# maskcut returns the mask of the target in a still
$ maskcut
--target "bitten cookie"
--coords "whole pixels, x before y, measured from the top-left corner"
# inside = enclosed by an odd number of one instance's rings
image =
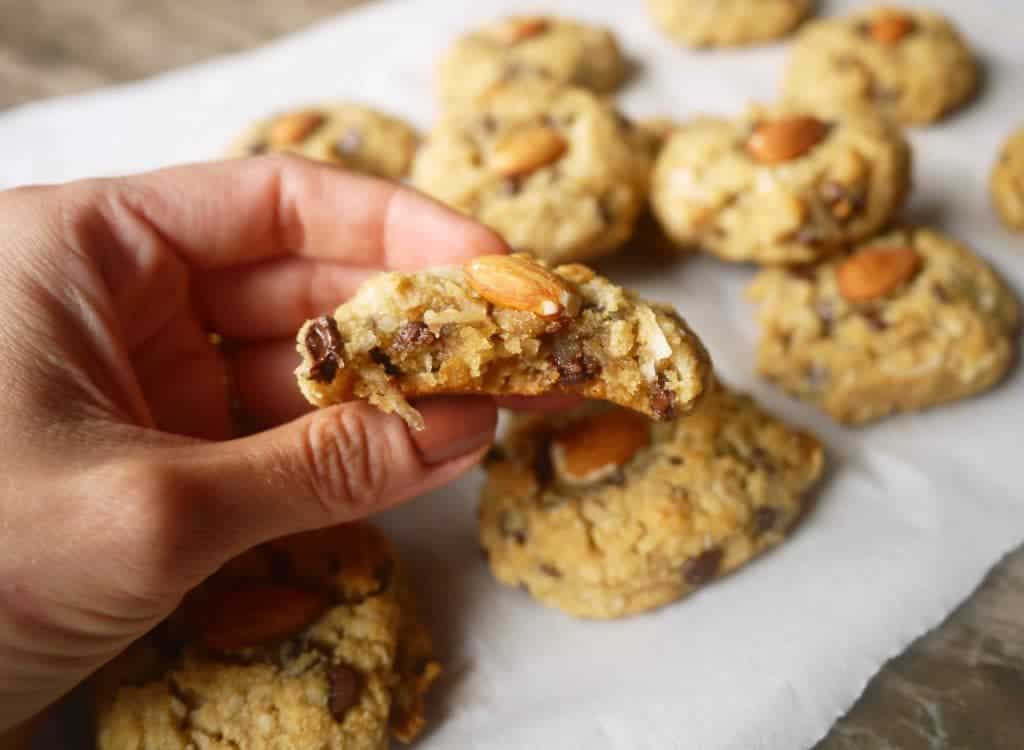
[[[672,308],[643,301],[585,267],[573,264],[550,269],[525,255],[479,257],[462,266],[407,273],[385,273],[370,280],[334,314],[307,322],[298,334],[298,349],[303,361],[296,372],[300,388],[310,402],[320,407],[359,396],[387,412],[396,412],[415,428],[422,427],[422,417],[406,401],[409,397],[448,393],[474,393],[535,395],[555,391],[575,392],[591,398],[609,400],[661,419],[687,412],[704,391],[710,377],[710,360],[701,342]]]
[[[560,85],[569,84],[599,92],[608,92],[616,88],[625,76],[627,64],[612,33],[606,28],[550,16],[513,16],[476,30],[459,39],[443,56],[439,69],[439,89],[442,100],[449,106],[463,105],[505,83],[539,78]]]
[[[680,43],[694,47],[738,46],[770,41],[781,37],[793,29],[811,13],[815,0],[648,0],[648,6],[655,21],[665,33]]]
[[[424,728],[424,695],[441,670],[432,658],[430,637],[418,619],[402,569],[386,539],[375,528],[363,523],[290,537],[253,550],[228,564],[187,598],[178,614],[96,676],[97,750],[237,750],[276,750],[280,748],[321,748],[325,750],[385,750],[389,745],[389,733],[406,743]]]
[[[826,18],[809,23],[800,33],[793,45],[784,83],[784,95],[791,103],[822,115],[872,109],[903,123],[922,124],[934,121],[969,100],[977,90],[979,78],[978,64],[968,45],[951,23],[939,14],[923,10],[877,6],[846,18]]]
[[[760,335],[757,358],[758,372],[794,395],[817,406],[842,423],[861,424],[899,411],[912,411],[963,398],[989,388],[1004,376],[1012,364],[1018,320],[1018,304],[1009,289],[981,258],[956,241],[928,229],[902,229],[871,240],[849,255],[812,268],[763,270],[751,285],[750,296],[759,306]]]
[[[435,128],[414,162],[412,182],[417,188],[494,228],[515,250],[529,252],[553,263],[591,259],[613,252],[627,240],[646,199],[651,160],[638,129],[608,102],[590,92],[576,88],[560,88],[536,81],[501,87],[472,108],[448,113]]]
[[[592,403],[565,414],[517,418],[485,464],[488,474],[479,510],[479,535],[495,577],[509,586],[522,585],[539,601],[580,617],[615,618],[662,606],[735,569],[782,540],[805,508],[807,490],[821,474],[824,450],[811,434],[791,428],[762,410],[749,398],[719,385],[688,418],[655,424],[636,413]]]
[[[993,169],[990,182],[991,199],[997,213],[1008,228],[1018,232],[1024,232],[1024,126],[1013,133],[1002,148],[997,162]]]
[[[727,261],[769,264],[810,262],[833,253],[847,244],[866,238],[886,225],[902,209],[909,189],[911,153],[908,144],[899,131],[874,115],[847,115],[830,122],[789,110],[755,108],[736,120],[703,118],[679,127],[660,153],[653,172],[652,205],[667,233],[678,243],[698,247]]]
[[[249,156],[272,152],[294,153],[315,160],[331,163],[356,171],[396,181],[407,175],[419,144],[419,135],[412,126],[396,118],[362,105],[337,103],[278,114],[254,125],[239,137],[229,150],[228,156]]]

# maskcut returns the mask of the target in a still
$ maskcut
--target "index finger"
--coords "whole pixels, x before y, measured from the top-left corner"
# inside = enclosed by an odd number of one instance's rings
[[[143,219],[195,269],[214,270],[269,261],[291,256],[375,269],[407,269],[460,262],[477,255],[507,252],[505,244],[495,233],[410,188],[294,157],[273,156],[170,168],[119,181],[105,182],[108,202],[132,216]]]

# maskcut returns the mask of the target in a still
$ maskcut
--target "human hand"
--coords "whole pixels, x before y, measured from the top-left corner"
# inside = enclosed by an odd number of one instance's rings
[[[427,429],[413,435],[400,419],[355,402],[310,413],[293,381],[295,333],[304,320],[332,309],[369,275],[380,270],[458,262],[474,255],[507,251],[498,236],[409,190],[295,159],[277,157],[173,169],[132,178],[22,189],[0,194],[0,337],[5,355],[0,360],[0,446],[0,732],[47,706],[171,612],[184,594],[230,558],[261,542],[290,533],[350,521],[438,487],[478,461],[494,435],[495,404],[483,397],[440,398],[418,402]],[[270,429],[238,440],[232,438],[229,380],[245,413]],[[208,338],[212,330],[231,340],[229,363]]]

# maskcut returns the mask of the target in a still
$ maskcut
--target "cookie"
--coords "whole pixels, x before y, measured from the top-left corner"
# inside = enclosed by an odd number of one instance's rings
[[[841,423],[862,424],[896,412],[919,410],[979,393],[1000,381],[1012,364],[1019,312],[1015,297],[991,268],[967,247],[930,229],[897,229],[866,243],[849,255],[812,268],[762,270],[750,287],[750,296],[759,306],[760,336],[757,357],[758,372],[792,394],[817,406]]]
[[[523,585],[535,599],[579,617],[616,618],[662,606],[735,569],[767,549],[781,543],[807,504],[807,491],[823,471],[823,448],[811,434],[792,428],[762,410],[749,398],[719,385],[688,418],[657,424],[631,411],[590,403],[567,414],[517,417],[502,443],[494,448],[485,465],[488,474],[479,509],[479,536],[495,577],[505,585]]]
[[[239,137],[227,152],[230,157],[251,156],[271,152],[291,153],[386,179],[397,180],[407,175],[419,144],[419,135],[412,126],[394,117],[362,105],[338,103],[281,113],[255,124]]]
[[[780,38],[792,30],[810,14],[815,0],[648,0],[649,10],[657,25],[674,40],[691,47],[726,47],[756,44]]]
[[[800,107],[825,115],[871,109],[897,121],[909,124],[924,124],[934,121],[968,101],[978,89],[979,71],[975,56],[955,27],[943,16],[926,10],[876,6],[845,18],[826,18],[809,23],[800,33],[792,47],[783,86],[785,98]]]
[[[1019,232],[1024,232],[1024,126],[1013,133],[1004,145],[990,178],[990,191],[992,202],[1000,218],[1009,229]]]
[[[549,16],[514,16],[498,21],[469,33],[455,42],[442,58],[438,74],[440,97],[447,106],[462,106],[508,82],[538,79],[561,85],[569,84],[597,92],[610,92],[619,85],[627,73],[628,65],[613,34],[607,28]]]
[[[651,161],[635,126],[608,102],[580,88],[560,88],[536,81],[502,87],[472,108],[451,112],[436,126],[414,162],[412,181],[417,188],[492,227],[516,250],[530,252],[553,263],[592,259],[615,251],[629,236],[646,199]]]
[[[710,362],[704,346],[672,308],[643,301],[580,264],[549,268],[525,255],[479,257],[462,266],[407,273],[384,273],[369,280],[335,314],[308,321],[297,336],[302,363],[296,372],[300,388],[311,403],[323,406],[359,397],[388,412],[396,412],[415,428],[422,428],[422,418],[405,399],[443,393],[470,393],[535,395],[561,391],[612,401],[663,420],[687,412],[704,392],[710,376]]]
[[[700,118],[676,129],[655,163],[652,182],[652,206],[668,235],[680,244],[696,246],[727,261],[781,264],[810,262],[836,252],[849,243],[865,239],[889,223],[904,205],[910,184],[911,151],[897,128],[870,114],[848,115],[827,121],[790,109],[754,108],[738,119]]]
[[[260,547],[231,562],[188,597],[177,614],[96,676],[97,750],[157,748],[161,750],[315,748],[327,750],[385,750],[389,745],[389,733],[403,742],[411,741],[424,727],[424,695],[441,670],[431,655],[431,639],[418,618],[401,565],[383,534],[367,524],[362,523],[295,536]]]

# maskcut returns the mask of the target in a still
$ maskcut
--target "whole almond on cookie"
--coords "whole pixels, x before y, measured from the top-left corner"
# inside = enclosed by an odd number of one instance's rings
[[[884,296],[894,291],[914,276],[920,265],[920,257],[912,247],[895,246],[867,248],[859,251],[841,263],[836,272],[837,283],[841,295],[850,302],[867,302]]]
[[[497,142],[494,147],[490,160],[490,166],[493,171],[505,177],[514,177],[528,174],[559,159],[567,150],[568,144],[564,137],[551,127],[537,125],[512,132]]]
[[[471,260],[463,267],[466,278],[471,288],[484,299],[499,307],[530,312],[545,318],[555,318],[569,310],[576,297],[558,276],[525,255],[494,255],[479,257]]]
[[[539,16],[519,16],[508,18],[495,29],[495,34],[502,43],[509,45],[513,45],[546,31],[550,24],[549,19]]]
[[[573,424],[561,431],[551,443],[552,461],[558,474],[563,480],[573,483],[593,482],[611,475],[649,444],[650,438],[649,420],[642,415],[625,409],[617,409],[588,417]]]
[[[747,151],[754,160],[762,164],[771,165],[782,163],[799,157],[806,153],[825,138],[829,129],[829,124],[810,116],[793,116],[759,124],[755,127],[746,144]]]
[[[897,11],[887,11],[882,13],[871,22],[870,29],[870,34],[873,40],[885,45],[894,44],[900,41],[906,36],[913,31],[915,25],[913,18]]]
[[[327,593],[297,587],[270,583],[259,583],[211,591],[208,598],[186,614],[190,624],[198,630],[201,643],[208,648],[219,650],[239,650],[285,639],[297,633],[310,624],[326,610],[330,603]]]
[[[303,140],[324,124],[326,118],[322,113],[314,111],[300,111],[281,116],[271,127],[268,135],[271,146],[278,148],[296,144]]]

